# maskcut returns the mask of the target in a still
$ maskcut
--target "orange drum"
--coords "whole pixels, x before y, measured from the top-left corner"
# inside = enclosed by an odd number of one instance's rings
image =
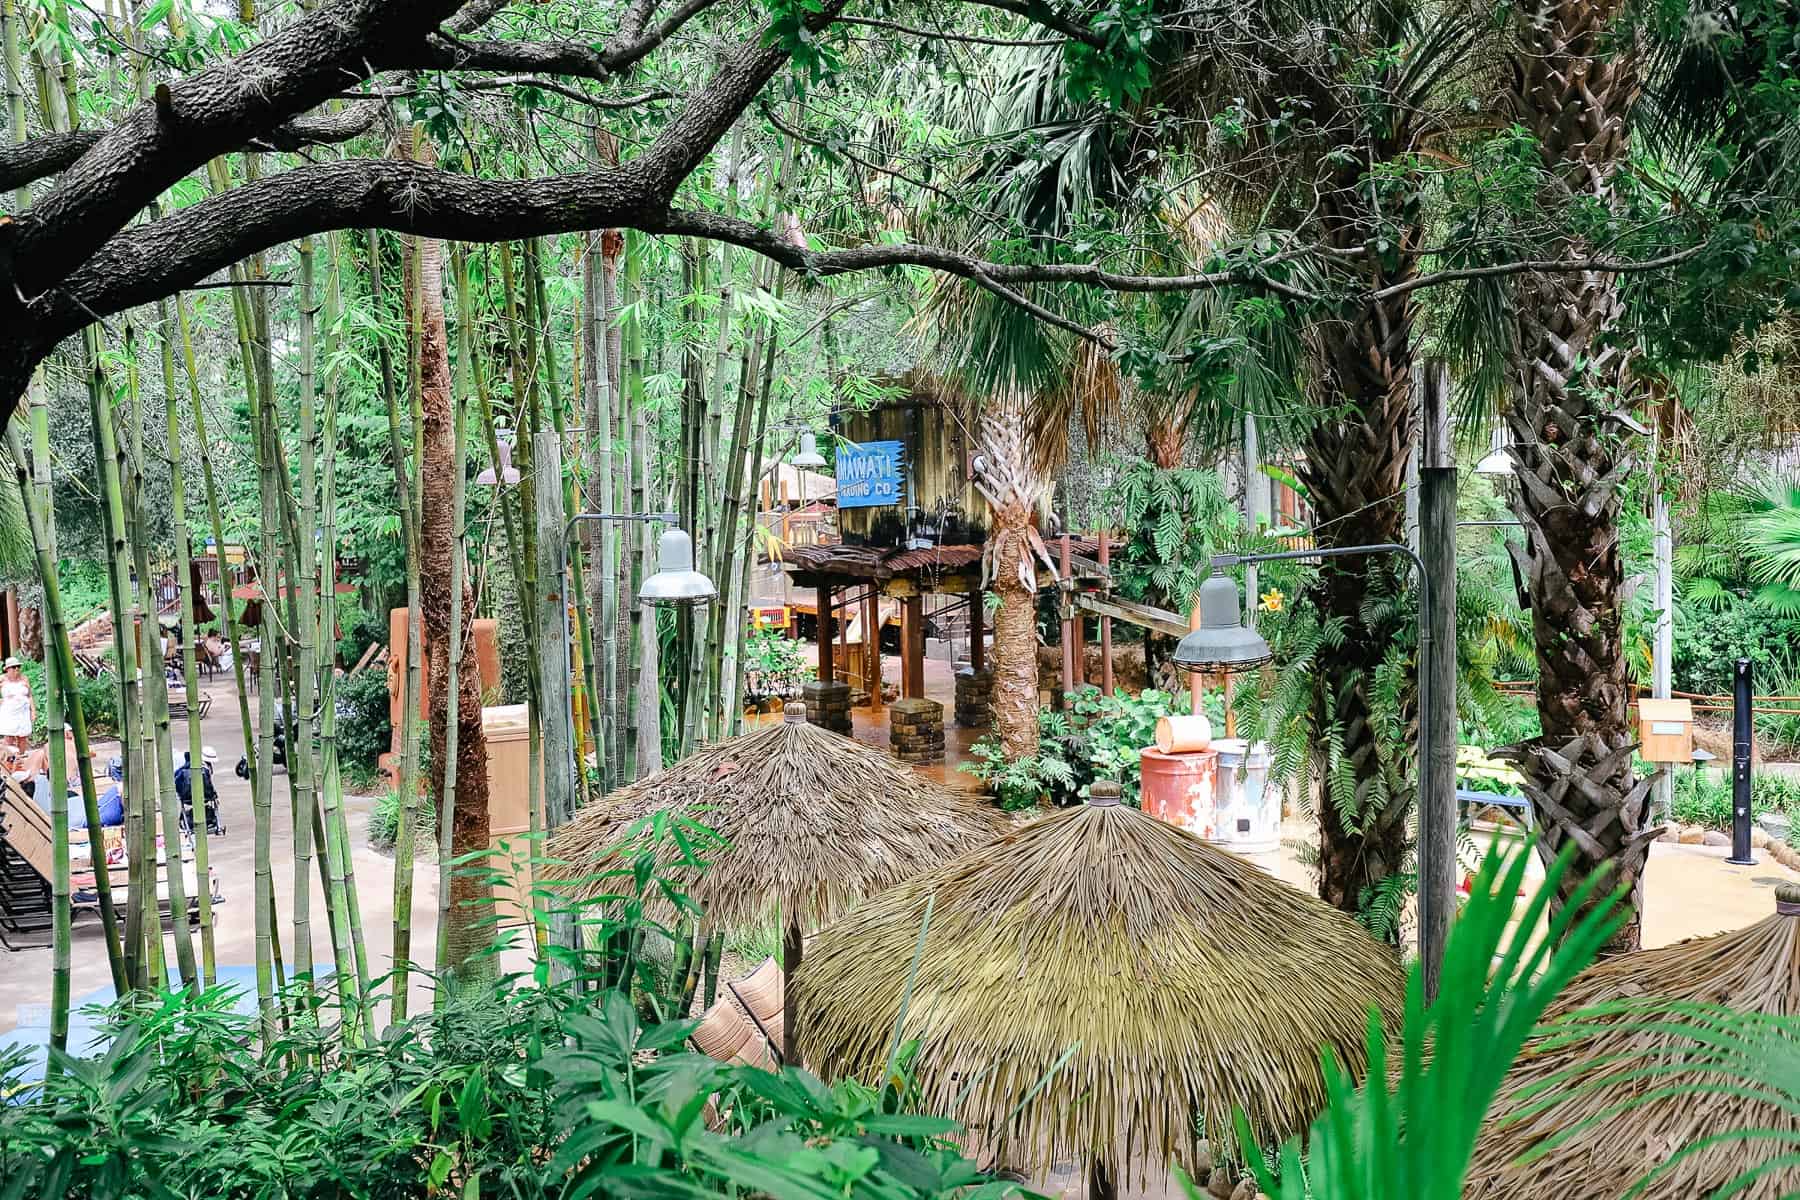
[[[1181,753],[1165,753],[1152,747],[1141,751],[1141,804],[1144,812],[1210,841],[1217,836],[1216,782],[1218,754],[1211,750]]]

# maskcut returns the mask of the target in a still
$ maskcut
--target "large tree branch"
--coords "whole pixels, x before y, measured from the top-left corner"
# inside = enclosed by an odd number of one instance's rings
[[[87,129],[65,133],[49,133],[21,143],[0,146],[0,190],[10,190],[66,170],[96,146],[108,131],[100,129]],[[245,143],[250,149],[297,151],[310,146],[342,143],[363,134],[375,126],[385,110],[383,105],[374,101],[356,104],[337,112],[298,117]]]
[[[1145,275],[1117,272],[1089,263],[1016,264],[996,262],[953,250],[914,243],[883,244],[819,251],[780,238],[775,232],[740,219],[703,211],[671,210],[652,232],[692,235],[727,242],[755,251],[799,273],[821,277],[900,266],[921,266],[972,280],[1012,287],[1036,283],[1079,284],[1113,291],[1150,293],[1190,291],[1227,286],[1252,286],[1302,302],[1318,302],[1325,297],[1291,285],[1254,266],[1176,275]]]
[[[618,43],[601,50],[575,41],[473,40],[441,35],[413,48],[405,65],[419,69],[494,71],[561,75],[604,81],[626,71],[663,44],[693,18],[720,0],[685,0],[669,16],[648,31],[625,29]]]
[[[85,260],[168,187],[214,157],[239,148],[315,108],[347,86],[367,80],[387,56],[412,45],[461,7],[461,0],[337,0],[318,9],[243,54],[157,89],[156,99],[139,104],[65,171],[29,214],[9,226],[3,253],[10,258],[14,285],[27,298],[56,284],[71,268]]]

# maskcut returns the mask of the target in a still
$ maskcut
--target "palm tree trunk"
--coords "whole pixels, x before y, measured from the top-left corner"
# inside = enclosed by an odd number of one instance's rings
[[[1642,876],[1650,842],[1649,779],[1635,778],[1622,605],[1624,570],[1619,550],[1620,484],[1637,464],[1634,441],[1625,430],[1607,423],[1608,413],[1630,407],[1629,356],[1604,336],[1621,311],[1616,278],[1583,271],[1521,277],[1512,307],[1518,318],[1509,423],[1517,469],[1511,506],[1527,532],[1521,564],[1530,594],[1539,671],[1537,691],[1541,736],[1511,749],[1545,832],[1538,849],[1549,858],[1574,845],[1578,867],[1563,876],[1563,899],[1595,868],[1610,867],[1613,884],[1626,887],[1633,917],[1612,939],[1607,953],[1633,951],[1641,945]],[[1535,134],[1555,208],[1574,200],[1611,206],[1612,180],[1626,154],[1624,123],[1639,91],[1640,48],[1613,29],[1624,13],[1622,0],[1528,0],[1519,7],[1520,46],[1513,56],[1511,98],[1515,120]],[[1585,258],[1590,248],[1572,243],[1564,253]]]
[[[1314,727],[1319,748],[1320,896],[1339,910],[1355,915],[1381,880],[1404,871],[1411,843],[1407,820],[1415,798],[1416,691],[1408,678],[1396,709],[1379,704],[1377,674],[1393,645],[1405,633],[1413,607],[1406,599],[1408,577],[1402,564],[1385,557],[1326,560],[1311,588],[1311,599],[1324,621],[1341,623],[1344,636],[1321,646],[1315,660]],[[1405,475],[1419,425],[1411,394],[1411,333],[1415,310],[1409,294],[1353,305],[1338,320],[1321,322],[1317,332],[1319,367],[1315,408],[1322,414],[1307,435],[1302,472],[1315,513],[1316,541],[1323,547],[1405,543]],[[1367,211],[1361,168],[1351,168],[1322,202],[1321,232],[1336,244],[1361,246],[1377,217]],[[1394,263],[1371,267],[1372,288],[1400,282],[1414,271],[1419,216],[1415,208],[1381,215],[1403,233]],[[1395,604],[1367,605],[1369,596],[1395,595]],[[1372,158],[1392,157],[1377,148]]]
[[[1016,584],[1003,582],[1007,566],[999,566],[992,589],[1000,599],[994,623],[992,703],[996,728],[1005,757],[1013,761],[1032,756],[1039,748],[1038,715],[1038,667],[1035,593]]]

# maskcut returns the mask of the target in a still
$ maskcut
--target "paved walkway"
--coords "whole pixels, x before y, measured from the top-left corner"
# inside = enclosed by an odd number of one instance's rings
[[[244,748],[235,687],[228,675],[202,686],[214,699],[203,725],[204,742],[216,748],[220,759],[214,774],[227,836],[209,839],[210,860],[226,902],[215,908],[215,956],[221,979],[254,981],[254,845],[251,788],[233,770]],[[373,797],[345,798],[361,914],[372,976],[391,970],[393,911],[393,859],[368,848],[367,827]],[[0,1034],[20,1026],[21,1041],[32,1027],[46,1026],[52,952],[45,948],[0,954]],[[285,770],[276,768],[272,809],[271,854],[276,909],[283,922],[284,956],[292,964],[291,919],[295,889],[292,828]],[[78,918],[73,935],[72,994],[82,1001],[99,1002],[110,996],[110,975],[97,917]],[[437,865],[428,859],[416,865],[412,909],[413,961],[430,962],[436,938]],[[315,960],[324,964],[332,959],[324,896],[315,872],[310,881]],[[117,742],[97,744],[98,761],[103,765],[117,750]],[[414,1005],[429,994],[414,984]],[[252,721],[257,717],[255,693],[251,697]],[[166,942],[171,968],[174,959],[172,942]]]

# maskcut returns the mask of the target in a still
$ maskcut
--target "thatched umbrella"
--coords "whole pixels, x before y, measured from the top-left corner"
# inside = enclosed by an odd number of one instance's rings
[[[1192,1169],[1200,1156],[1198,1117],[1212,1139],[1229,1138],[1233,1112],[1241,1107],[1261,1142],[1298,1133],[1325,1103],[1320,1051],[1327,1046],[1353,1071],[1363,1066],[1369,1008],[1400,1012],[1404,979],[1396,956],[1335,909],[1186,832],[1117,803],[1117,790],[1096,785],[1091,803],[1047,818],[886,892],[820,933],[795,981],[803,1055],[817,1070],[878,1081],[887,1061],[921,928],[927,932],[898,1036],[920,1043],[914,1063],[927,1110],[959,1119],[1003,1160],[1040,1169],[1071,1159],[1090,1170],[1091,1186],[1104,1191],[1173,1157]]]
[[[720,931],[759,928],[779,915],[784,923],[783,969],[790,976],[800,963],[803,932],[837,917],[852,905],[996,836],[1007,827],[1004,818],[980,797],[935,783],[881,751],[805,721],[804,705],[789,703],[782,721],[721,741],[581,809],[549,839],[545,880],[562,884],[574,899],[590,899],[616,889],[618,881],[597,876],[629,825],[657,811],[680,812],[721,836],[724,845],[702,850],[707,869],[679,885],[704,910],[709,927]],[[677,846],[663,845],[659,865],[668,868],[681,858]],[[784,1038],[794,1045],[792,1000],[784,1014]]]
[[[1545,1196],[1565,1200],[1614,1200],[1684,1148],[1710,1135],[1765,1128],[1800,1136],[1800,1123],[1791,1111],[1738,1089],[1720,1092],[1680,1090],[1684,1084],[1744,1083],[1679,1067],[1707,1034],[1697,1023],[1687,1037],[1682,1017],[1657,1003],[1667,1001],[1722,1005],[1741,1012],[1791,1016],[1800,1012],[1800,886],[1785,882],[1776,888],[1776,914],[1736,931],[1608,959],[1578,975],[1546,1014],[1547,1023],[1612,1001],[1643,1001],[1576,1018],[1579,1035],[1551,1036],[1527,1050],[1513,1066],[1488,1117],[1464,1188],[1468,1200]],[[1685,1156],[1638,1195],[1645,1200],[1681,1200],[1708,1195],[1738,1177],[1750,1163],[1744,1142],[1727,1141]],[[1775,1200],[1800,1188],[1800,1169],[1773,1172],[1733,1196],[1748,1200]],[[1557,1135],[1580,1129],[1529,1163],[1515,1165],[1520,1157]]]

